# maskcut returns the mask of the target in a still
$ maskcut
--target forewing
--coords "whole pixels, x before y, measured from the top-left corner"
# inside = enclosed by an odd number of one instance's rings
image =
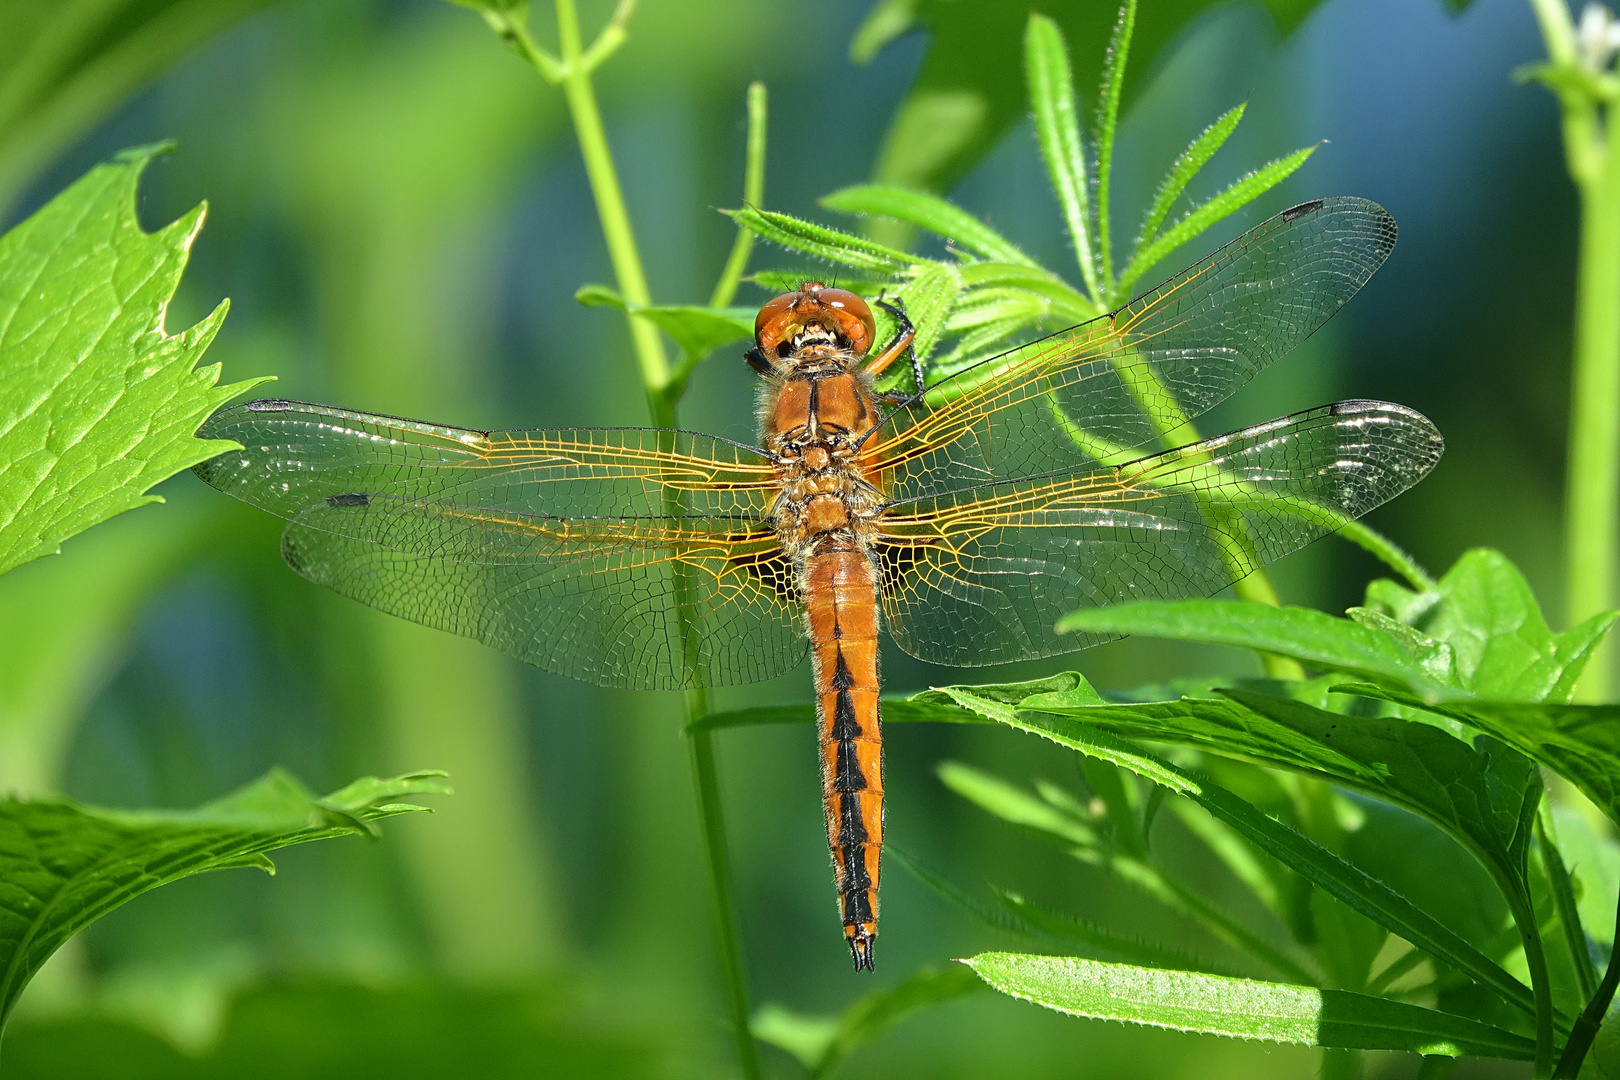
[[[1133,450],[1175,435],[1177,428],[1217,403],[1297,346],[1343,306],[1387,258],[1396,240],[1396,222],[1382,207],[1365,199],[1342,197],[1305,203],[1268,220],[1168,282],[1106,316],[1020,347],[933,383],[919,405],[897,412],[869,443],[862,463],[895,499],[917,498],[1020,476],[1127,460]]]
[[[1351,400],[1121,465],[1025,479],[894,504],[882,517],[878,553],[884,569],[883,604],[888,631],[905,651],[925,661],[962,667],[1001,663],[1074,651],[1102,640],[1091,635],[1054,633],[1054,623],[1067,612],[1131,600],[1205,596],[1360,516],[1415,484],[1432,469],[1444,448],[1440,435],[1425,417],[1400,405]]]
[[[311,580],[394,615],[470,637],[540,667],[606,686],[667,689],[755,681],[784,673],[801,662],[805,648],[788,569],[766,518],[770,471],[747,450],[706,436],[644,428],[483,433],[285,401],[240,406],[217,415],[205,427],[209,437],[234,439],[245,447],[198,466],[198,475],[229,493],[288,519],[282,551],[292,568]]]

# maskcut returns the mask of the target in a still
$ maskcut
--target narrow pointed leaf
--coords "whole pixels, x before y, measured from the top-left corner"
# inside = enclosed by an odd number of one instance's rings
[[[1386,632],[1310,609],[1212,600],[1147,601],[1079,611],[1065,617],[1056,624],[1061,632],[1081,630],[1115,634],[1132,634],[1231,646],[1287,656],[1313,668],[1357,674],[1416,690],[1425,697],[1455,695],[1456,691],[1441,684],[1432,672]]]
[[[1247,101],[1226,112],[1194,139],[1175,161],[1161,183],[1142,225],[1135,246],[1138,250],[1153,240],[1175,204],[1192,180],[1218,151],[1240,122],[1246,110]]]
[[[1173,251],[1274,187],[1300,167],[1317,148],[1312,145],[1268,164],[1237,181],[1186,215],[1151,242],[1135,251],[1130,262],[1119,278],[1117,290],[1120,295],[1129,295],[1143,276]]]
[[[1067,716],[1018,710],[1015,704],[974,695],[972,687],[947,687],[918,696],[924,704],[942,698],[1009,727],[1042,737],[1095,758],[1111,762],[1196,803],[1268,854],[1340,901],[1448,965],[1494,991],[1528,1015],[1535,1015],[1531,990],[1452,929],[1381,882],[1222,787],[1195,776],[1100,729]]]
[[[321,799],[288,774],[277,769],[231,795],[190,811],[127,811],[89,807],[64,799],[0,800],[0,1025],[35,972],[65,941],[88,924],[146,891],[191,875],[217,869],[248,866],[274,870],[265,853],[287,846],[356,832],[369,834],[380,819],[423,809],[397,800],[423,794],[447,793],[438,773],[417,773],[388,780],[364,779]]]
[[[821,206],[838,212],[858,215],[887,217],[913,224],[954,242],[970,251],[987,259],[1033,267],[1037,264],[1012,243],[987,225],[953,204],[935,195],[886,185],[855,185],[832,193],[819,200]]]
[[[1524,1037],[1472,1019],[1404,1003],[1351,992],[1115,964],[1077,958],[987,952],[963,961],[991,986],[1004,993],[1070,1015],[1246,1039],[1320,1047],[1397,1050],[1452,1057],[1474,1055],[1524,1060],[1534,1057],[1535,1044]]]
[[[1066,45],[1057,24],[1047,17],[1031,13],[1025,35],[1025,64],[1029,95],[1034,114],[1037,139],[1067,225],[1087,290],[1093,299],[1101,298],[1101,282],[1094,245],[1088,171],[1085,163],[1072,77]]]
[[[1113,279],[1111,228],[1111,173],[1119,110],[1130,43],[1133,35],[1136,15],[1136,0],[1125,0],[1120,9],[1105,59],[1099,104],[1097,127],[1097,174],[1096,211],[1098,242],[1098,257],[1101,280],[1110,284]]]
[[[747,207],[725,212],[736,221],[751,229],[762,239],[819,259],[886,276],[898,276],[926,261],[917,257],[854,235],[827,228],[784,214]]]
[[[146,492],[156,483],[236,444],[195,438],[197,428],[215,408],[264,379],[218,387],[219,367],[195,368],[226,316],[226,302],[190,329],[170,335],[164,317],[202,223],[203,206],[153,234],[143,232],[135,215],[135,193],[142,170],[164,147],[134,149],[93,170],[0,239],[0,572],[58,550],[62,541],[118,513],[160,500]]]

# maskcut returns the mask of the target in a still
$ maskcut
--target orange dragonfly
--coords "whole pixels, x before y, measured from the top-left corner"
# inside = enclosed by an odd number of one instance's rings
[[[910,352],[911,329],[897,308],[898,336],[874,353],[874,316],[858,295],[810,282],[762,308],[748,362],[762,374],[759,447],[686,431],[634,428],[480,431],[282,400],[253,401],[216,412],[198,434],[243,446],[196,467],[207,483],[287,520],[281,552],[300,575],[391,614],[476,639],[533,665],[607,687],[676,689],[769,680],[813,659],[827,828],[845,933],[857,970],[872,968],[883,817],[877,628],[907,653],[933,664],[976,666],[1051,656],[1092,646],[1099,637],[1054,632],[1059,617],[1075,609],[1143,598],[1205,596],[1382,504],[1426,476],[1442,454],[1442,438],[1426,417],[1397,404],[1349,400],[1166,451],[1177,430],[1287,353],[1338,311],[1384,261],[1397,238],[1394,218],[1369,200],[1335,197],[1294,206],[1123,308],[948,375],[906,398],[876,393],[872,380]]]

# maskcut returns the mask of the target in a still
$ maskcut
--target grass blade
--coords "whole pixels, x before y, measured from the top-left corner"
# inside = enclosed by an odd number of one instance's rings
[[[755,234],[775,244],[819,259],[889,276],[901,275],[926,261],[917,257],[854,235],[831,229],[785,214],[745,207],[725,212],[742,226],[753,230]]]

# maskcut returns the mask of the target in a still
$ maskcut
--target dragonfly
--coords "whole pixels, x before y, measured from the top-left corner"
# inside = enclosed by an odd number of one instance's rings
[[[286,520],[280,551],[299,575],[385,612],[477,640],[538,667],[608,687],[673,690],[771,680],[811,658],[827,833],[844,934],[857,971],[873,969],[884,818],[879,628],[905,653],[934,664],[972,667],[1053,656],[1095,645],[1102,636],[1055,631],[1059,617],[1079,609],[1141,599],[1206,596],[1359,517],[1420,481],[1444,448],[1434,424],[1406,406],[1348,400],[1177,447],[1176,432],[1297,346],[1338,311],[1390,255],[1398,230],[1389,212],[1364,198],[1334,197],[1293,206],[1121,308],[928,382],[902,307],[886,304],[898,329],[878,346],[872,306],[852,292],[810,281],[762,306],[747,361],[760,374],[758,446],[685,430],[603,428],[484,431],[279,399],[246,402],[214,413],[198,434],[242,446],[195,467],[208,484]],[[904,359],[913,367],[914,393],[880,393],[873,382]]]

